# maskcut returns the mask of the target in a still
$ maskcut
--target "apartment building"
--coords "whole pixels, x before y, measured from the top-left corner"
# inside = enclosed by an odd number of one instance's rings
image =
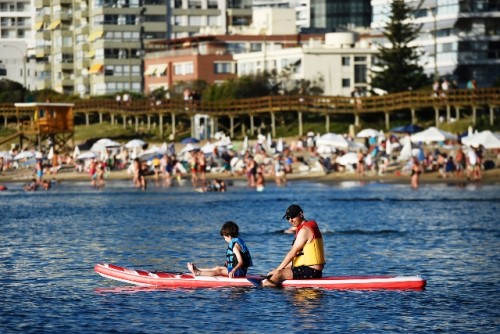
[[[294,47],[315,36],[296,35],[295,14],[294,9],[284,8],[261,8],[252,10],[251,24],[240,26],[230,26],[229,35],[217,27],[207,27],[201,30],[197,36],[154,42],[149,44],[150,50],[145,57],[146,66],[144,74],[145,78],[145,93],[149,93],[154,90],[161,87],[166,90],[173,86],[176,81],[187,81],[202,80],[210,84],[221,82],[236,75],[236,68],[233,58],[234,54],[258,51],[264,49],[270,45],[274,47]]]
[[[274,69],[279,73],[286,69],[293,72],[289,79],[290,81],[304,79],[323,83],[324,95],[335,96],[349,96],[356,87],[362,92],[370,90],[369,74],[368,70],[371,66],[377,51],[366,40],[358,40],[355,33],[346,32],[342,33],[329,33],[325,35],[324,43],[318,39],[311,39],[304,45],[292,48],[273,47],[269,44],[265,50],[234,55],[238,76],[252,74],[267,70]],[[282,85],[288,85],[285,81]]]
[[[31,51],[34,45],[35,40],[32,32],[33,30],[35,14],[34,7],[34,0],[0,0],[0,79],[4,78],[21,84],[29,90],[35,89],[34,81],[35,75],[35,66]]]
[[[329,32],[349,30],[357,30],[361,28],[369,28],[372,16],[370,0],[268,0],[253,0],[252,6],[255,8],[269,7],[278,8],[290,8],[294,9],[296,13],[297,27],[301,32],[311,32],[316,31]]]
[[[422,47],[423,55],[420,60],[420,64],[424,67],[426,73],[432,77],[457,81],[458,85],[463,88],[469,80],[476,79],[480,87],[491,86],[500,76],[500,2],[487,0],[426,0],[420,8],[416,8],[420,1],[404,1],[414,9],[412,21],[416,24],[422,25],[419,37],[414,43]],[[375,42],[380,43],[385,42],[381,35],[390,13],[390,0],[372,0],[373,12],[373,21],[372,25]]]
[[[248,1],[202,0],[35,0],[36,8],[36,50],[38,77],[37,84],[39,89],[50,88],[62,93],[75,94],[82,96],[113,94],[124,90],[142,93],[144,89],[144,56],[146,52],[146,46],[149,41],[191,36],[198,33],[205,26],[215,26],[225,31],[241,24],[246,24],[252,13]]]
[[[162,44],[164,49],[148,53],[145,59],[146,65],[144,74],[145,78],[145,93],[148,94],[159,88],[163,88],[165,91],[173,87],[176,82],[182,81],[186,82],[198,80],[202,80],[210,84],[222,82],[227,79],[236,77],[238,73],[236,61],[233,59],[236,55],[262,51],[266,48],[277,49],[283,49],[301,46],[303,43],[307,43],[311,39],[321,40],[324,36],[316,35],[302,35],[298,34],[282,35],[256,35],[212,35],[191,37],[156,43]]]

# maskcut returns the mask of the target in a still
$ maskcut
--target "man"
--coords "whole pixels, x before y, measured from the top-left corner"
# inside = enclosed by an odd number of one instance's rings
[[[289,279],[304,279],[321,278],[325,262],[324,249],[322,236],[317,224],[314,220],[307,221],[304,216],[303,211],[299,205],[292,204],[287,209],[284,216],[295,230],[295,238],[291,248],[279,266],[275,269],[268,273],[268,278],[262,282],[262,286],[269,286],[274,287],[280,285],[282,281]]]

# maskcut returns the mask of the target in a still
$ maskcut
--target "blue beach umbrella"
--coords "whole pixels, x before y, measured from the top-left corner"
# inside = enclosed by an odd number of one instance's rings
[[[191,137],[188,137],[184,139],[180,142],[183,144],[188,144],[199,143],[199,140],[195,138]]]
[[[400,133],[411,133],[409,134],[420,132],[425,129],[417,125],[411,124],[408,125],[404,126],[400,126],[393,128],[390,130],[391,132]]]

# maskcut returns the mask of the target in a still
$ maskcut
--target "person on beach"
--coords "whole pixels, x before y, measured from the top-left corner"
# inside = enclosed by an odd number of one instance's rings
[[[194,276],[229,276],[230,278],[245,277],[247,273],[248,268],[253,265],[250,252],[243,239],[239,238],[239,228],[237,224],[231,221],[227,221],[222,226],[220,233],[228,244],[228,247],[226,253],[226,261],[225,266],[218,266],[208,269],[197,268],[193,263],[187,263],[187,267]]]
[[[419,186],[419,179],[421,172],[422,174],[422,169],[420,165],[419,161],[417,157],[412,157],[411,177],[411,186],[413,189],[417,189]]]
[[[35,167],[36,177],[36,182],[37,184],[41,184],[43,180],[43,168],[42,159],[37,159]]]
[[[37,190],[39,184],[36,179],[32,179],[31,183],[25,185],[24,188],[25,191],[33,191]]]
[[[302,208],[296,204],[292,204],[287,209],[283,217],[295,228],[295,237],[290,250],[277,268],[269,272],[266,279],[261,282],[263,286],[277,287],[286,279],[304,279],[321,278],[323,269],[326,262],[324,254],[323,238],[318,226],[314,220],[306,220]]]

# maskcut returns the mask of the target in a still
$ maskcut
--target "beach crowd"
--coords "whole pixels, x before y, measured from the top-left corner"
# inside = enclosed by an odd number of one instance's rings
[[[213,143],[209,141],[202,147],[192,142],[182,147],[172,144],[148,148],[147,144],[141,147],[128,148],[119,144],[111,147],[101,146],[99,150],[87,152],[83,154],[59,153],[52,149],[49,157],[45,157],[39,152],[26,150],[26,159],[11,159],[21,153],[16,146],[8,154],[0,155],[0,170],[3,176],[11,170],[31,169],[33,173],[32,181],[25,186],[25,190],[50,189],[50,184],[56,180],[59,172],[87,173],[92,187],[102,188],[110,174],[124,170],[134,186],[143,190],[147,189],[148,180],[167,187],[171,186],[175,180],[180,183],[189,180],[196,191],[203,192],[227,192],[227,177],[245,177],[248,187],[262,191],[269,180],[279,186],[287,184],[287,175],[314,173],[324,174],[339,173],[352,174],[359,178],[376,175],[381,176],[392,173],[397,176],[410,176],[412,187],[418,188],[420,174],[435,173],[441,178],[472,180],[480,181],[484,169],[494,168],[498,159],[498,150],[489,153],[491,158],[486,160],[484,147],[466,147],[456,140],[428,145],[411,143],[408,135],[397,136],[393,134],[386,136],[382,133],[364,138],[355,138],[344,135],[346,147],[325,146],[319,134],[309,131],[306,136],[288,142],[274,141],[260,133],[252,145],[245,141],[240,148],[222,133],[222,139]]]

